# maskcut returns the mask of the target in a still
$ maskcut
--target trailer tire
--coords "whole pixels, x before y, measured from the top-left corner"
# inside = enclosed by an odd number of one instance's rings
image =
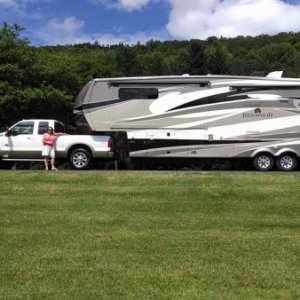
[[[276,163],[278,170],[283,171],[293,171],[297,168],[298,164],[298,161],[295,155],[291,153],[283,153],[276,159]]]
[[[256,171],[269,171],[273,169],[275,164],[275,161],[273,156],[269,153],[260,153],[258,154],[257,154],[253,161],[253,165]]]
[[[83,170],[88,169],[91,165],[92,161],[92,157],[90,151],[84,148],[75,148],[70,152],[69,159],[70,164],[73,169],[79,170]]]

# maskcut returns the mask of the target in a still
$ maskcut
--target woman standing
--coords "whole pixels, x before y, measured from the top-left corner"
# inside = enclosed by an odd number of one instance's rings
[[[55,167],[55,146],[58,136],[63,135],[65,134],[63,133],[54,133],[54,131],[52,127],[48,127],[47,132],[43,134],[42,140],[43,144],[42,155],[44,158],[45,170],[48,170],[48,161],[50,158],[51,164],[51,170],[55,171],[57,170]]]

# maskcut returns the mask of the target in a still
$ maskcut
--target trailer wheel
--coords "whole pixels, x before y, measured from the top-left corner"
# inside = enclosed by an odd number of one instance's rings
[[[269,171],[273,169],[275,163],[274,159],[272,155],[268,153],[260,153],[254,158],[253,163],[254,168],[258,171]]]
[[[276,159],[276,164],[278,169],[282,171],[292,171],[296,169],[298,164],[298,161],[295,155],[291,153],[285,153],[281,155]]]
[[[83,148],[76,148],[72,150],[69,156],[69,161],[72,168],[77,170],[81,170],[88,169],[90,166],[92,161],[92,157],[90,152],[87,149]]]

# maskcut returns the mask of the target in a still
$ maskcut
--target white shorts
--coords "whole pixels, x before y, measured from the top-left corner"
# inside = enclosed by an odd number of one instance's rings
[[[42,152],[42,156],[45,157],[49,157],[54,158],[55,156],[55,151],[54,147],[47,145],[43,145]]]

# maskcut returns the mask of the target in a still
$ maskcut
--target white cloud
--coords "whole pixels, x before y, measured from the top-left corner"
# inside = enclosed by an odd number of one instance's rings
[[[108,7],[127,11],[131,11],[140,9],[151,3],[164,2],[168,2],[171,8],[169,15],[169,21],[166,27],[171,37],[178,39],[188,39],[197,38],[204,39],[210,36],[215,36],[234,37],[238,35],[250,35],[254,36],[264,33],[269,34],[273,34],[284,31],[300,31],[300,7],[299,0],[220,0],[89,0],[95,3],[99,3]]]
[[[84,26],[84,21],[81,20],[73,16],[71,16],[61,20],[55,19],[50,21],[41,30],[37,32],[37,36],[40,40],[49,44],[65,44],[80,43],[85,42],[85,38],[81,32]]]
[[[8,11],[12,11],[21,15],[24,14],[26,14],[26,10],[30,3],[31,4],[36,4],[40,2],[49,2],[52,0],[0,0],[0,9],[7,9]],[[31,11],[28,15],[35,17],[36,13],[36,12]]]
[[[42,1],[46,2],[44,1],[50,1],[48,0],[0,0],[0,7],[1,5],[5,6],[16,7],[20,7],[25,5],[29,3],[42,2]]]
[[[81,30],[84,26],[84,21],[81,20],[73,16],[69,17],[68,17],[61,21],[57,20],[53,20],[49,22],[48,27],[56,32],[62,32],[62,34],[74,34],[79,30]]]
[[[272,34],[284,31],[300,31],[300,4],[289,4],[283,1],[277,0],[194,0],[187,1],[177,0],[168,0],[172,8],[167,26],[167,29],[172,37],[182,39],[198,38],[203,39],[212,36],[216,36],[233,37],[239,35],[258,35],[263,33]]]
[[[101,45],[109,45],[122,43],[131,45],[139,42],[144,43],[150,39],[159,40],[163,39],[163,33],[156,33],[148,34],[141,32],[137,32],[133,34],[122,34],[122,32],[115,34],[109,34],[97,33],[90,35],[84,33],[84,28],[85,22],[73,16],[71,16],[62,20],[55,19],[50,21],[46,26],[36,33],[36,37],[44,44],[52,45],[63,44],[93,43],[97,41]]]
[[[151,0],[118,0],[118,3],[120,7],[124,8],[124,9],[129,11],[142,8],[143,7],[147,5],[150,1]]]
[[[122,10],[129,11],[138,10],[146,6],[152,0],[89,0],[93,3],[97,4],[101,4],[109,8],[114,8]]]
[[[12,0],[0,0],[0,7],[2,6],[6,7],[10,7],[15,8],[17,7],[17,5],[16,1]]]

